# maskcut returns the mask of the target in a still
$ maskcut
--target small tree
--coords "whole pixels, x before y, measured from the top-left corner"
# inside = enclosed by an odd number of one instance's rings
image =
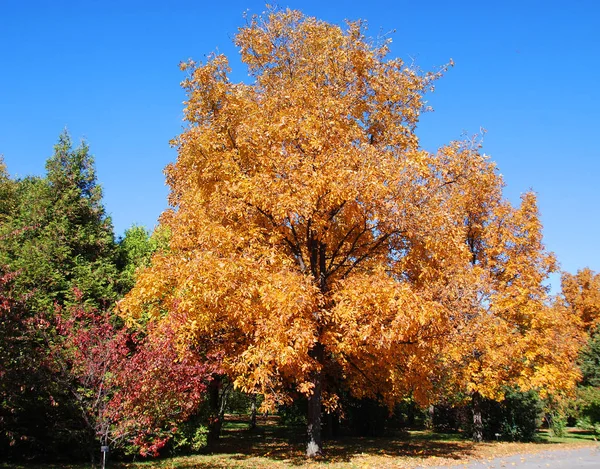
[[[172,328],[163,323],[160,327],[150,325],[147,334],[138,334],[134,336],[132,345],[134,352],[124,361],[115,378],[118,387],[108,406],[114,426],[114,436],[128,440],[144,455],[158,455],[160,451],[178,432],[179,426],[198,413],[208,397],[208,388],[214,376],[221,372],[220,356],[206,356],[203,351],[187,346],[179,346]],[[204,424],[209,424],[208,417]]]
[[[595,274],[590,268],[584,268],[573,275],[563,271],[561,282],[562,292],[564,301],[569,309],[580,318],[583,323],[586,330],[591,331],[600,319],[600,274]]]
[[[600,388],[600,329],[596,328],[593,332],[589,340],[581,350],[579,355],[578,362],[580,368],[583,376],[582,385],[587,386],[592,386]]]
[[[115,420],[110,403],[118,388],[118,378],[122,372],[129,354],[127,330],[119,326],[120,320],[108,311],[102,311],[83,304],[82,292],[75,291],[73,296],[81,302],[73,305],[66,312],[58,311],[54,319],[56,326],[56,333],[47,337],[51,360],[55,375],[62,388],[69,393],[71,400],[79,411],[79,417],[84,429],[80,436],[80,443],[89,453],[93,462],[100,445],[118,446],[124,436],[115,431]]]

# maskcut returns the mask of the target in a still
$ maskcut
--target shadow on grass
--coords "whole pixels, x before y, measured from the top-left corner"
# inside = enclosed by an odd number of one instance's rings
[[[321,466],[305,458],[304,427],[288,427],[280,425],[276,417],[261,418],[256,431],[249,431],[247,423],[242,417],[234,418],[229,417],[223,431],[223,435],[217,448],[212,452],[201,455],[160,459],[134,463],[123,463],[109,462],[108,469],[137,469],[152,468],[175,469],[233,469],[303,467],[315,468]],[[324,441],[324,455],[319,461],[332,469],[348,469],[361,467],[364,462],[373,467],[388,467],[393,460],[394,467],[427,465],[426,459],[465,461],[486,454],[494,454],[497,448],[496,442],[475,444],[460,434],[433,433],[424,431],[414,431],[386,437],[369,438],[348,436]],[[548,432],[541,432],[539,443],[546,445],[590,439],[591,432],[569,432],[570,438],[561,439],[549,438]],[[22,469],[83,469],[83,465],[28,465]],[[0,468],[15,467],[0,464]]]
[[[285,427],[278,425],[277,418],[260,419],[258,430],[250,431],[238,425],[226,425],[218,447],[207,457],[178,460],[177,468],[210,468],[217,469],[236,466],[231,464],[235,461],[240,462],[240,467],[251,467],[243,463],[255,458],[265,458],[273,462],[280,462],[294,466],[306,465],[304,431],[303,427]],[[384,458],[403,458],[421,460],[432,457],[459,460],[466,459],[473,455],[474,443],[463,439],[457,434],[433,434],[425,432],[417,432],[412,436],[404,434],[399,436],[370,438],[366,437],[344,437],[326,440],[324,444],[324,456],[318,460],[324,463],[348,463],[357,458],[374,456]]]

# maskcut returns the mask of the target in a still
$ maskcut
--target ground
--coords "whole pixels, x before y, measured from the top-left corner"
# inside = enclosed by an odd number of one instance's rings
[[[325,455],[320,461],[307,461],[304,455],[303,429],[279,426],[275,418],[263,419],[259,422],[260,430],[254,433],[248,432],[246,423],[229,417],[218,453],[190,456],[130,465],[128,469],[146,469],[157,467],[164,469],[363,469],[437,468],[455,466],[477,469],[486,469],[506,467],[521,467],[525,469],[541,468],[600,469],[599,445],[590,434],[572,429],[568,438],[559,439],[550,437],[547,432],[541,432],[537,443],[495,442],[475,443],[458,434],[446,434],[423,431],[412,431],[405,434],[375,438],[351,437],[329,440],[325,443]],[[557,465],[566,461],[572,465]],[[576,467],[575,463],[587,464]]]
[[[600,449],[596,446],[576,449],[556,450],[548,450],[533,454],[525,453],[493,458],[487,460],[471,462],[464,465],[464,469],[489,469],[498,468],[533,469],[541,468],[564,469],[598,469],[600,466]],[[427,469],[441,469],[449,466],[428,466]]]
[[[539,441],[535,443],[495,442],[474,443],[459,434],[432,433],[424,431],[411,431],[387,437],[370,438],[350,437],[328,440],[325,445],[325,456],[319,461],[309,461],[304,456],[303,432],[301,427],[293,428],[277,425],[277,418],[260,419],[258,431],[249,432],[247,422],[230,417],[224,429],[224,433],[218,451],[214,453],[128,463],[109,462],[107,469],[334,469],[401,469],[464,467],[470,469],[514,468],[527,469],[547,468],[566,469],[600,469],[600,446],[591,434],[571,429],[568,438],[552,438],[545,432],[540,433]],[[9,466],[0,464],[0,468],[37,469],[87,469],[90,465],[37,465]]]

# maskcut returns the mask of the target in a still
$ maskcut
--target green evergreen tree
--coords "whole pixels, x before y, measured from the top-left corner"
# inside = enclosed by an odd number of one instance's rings
[[[84,302],[93,305],[103,307],[116,299],[116,283],[118,275],[115,264],[116,248],[111,220],[106,214],[102,202],[102,191],[96,180],[93,157],[89,154],[89,147],[84,143],[74,150],[70,138],[66,130],[60,136],[53,155],[46,163],[47,178],[29,177],[16,181],[14,207],[3,219],[0,228],[0,263],[10,266],[11,270],[19,272],[16,287],[22,293],[28,295],[28,306],[35,311],[51,312],[56,304],[61,306],[75,302],[75,290],[81,291]]]
[[[2,223],[14,210],[16,203],[16,183],[10,177],[3,159],[0,155],[0,223]]]
[[[597,327],[591,336],[587,344],[582,349],[580,353],[578,362],[583,376],[582,383],[583,386],[587,386],[600,387],[600,327]]]

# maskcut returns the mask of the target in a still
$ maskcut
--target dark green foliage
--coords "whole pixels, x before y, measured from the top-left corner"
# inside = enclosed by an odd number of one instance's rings
[[[567,434],[568,416],[564,415],[565,414],[558,412],[546,415],[546,419],[548,423],[548,427],[553,435],[553,436],[558,437],[565,437]]]
[[[16,205],[16,182],[10,179],[6,166],[2,157],[0,155],[0,224],[4,221],[6,217],[13,213]]]
[[[582,382],[582,386],[589,386],[600,387],[600,328],[596,328],[592,333],[588,343],[583,348],[580,353],[578,361],[583,377]]]
[[[592,431],[596,434],[600,434],[600,387],[589,387],[579,387],[577,394],[577,398],[575,402],[575,414],[577,418],[577,426]]]
[[[234,389],[229,394],[226,405],[226,413],[239,414],[250,414],[254,402],[256,406],[260,406],[262,402],[262,395],[258,395],[258,396],[242,392]]]
[[[308,406],[307,399],[302,395],[298,395],[291,404],[278,406],[277,414],[279,415],[281,424],[287,426],[306,426],[306,418]]]
[[[50,322],[39,315],[34,315],[26,309],[24,302],[16,296],[13,287],[18,275],[3,272],[0,276],[0,455],[9,460],[42,458],[47,459],[55,459],[66,456],[81,456],[78,446],[73,447],[72,442],[83,429],[78,411],[70,399],[68,392],[56,378],[56,370],[53,366],[47,345],[47,338],[53,334]]]
[[[500,438],[513,441],[534,441],[537,430],[541,424],[543,412],[543,403],[535,391],[523,392],[511,389],[505,393],[505,398],[501,403],[488,399],[480,399],[480,407],[483,426],[483,439],[488,440],[495,440]],[[462,431],[469,439],[474,434],[472,407],[464,405],[439,405],[434,408],[433,421],[433,429],[439,432],[447,432]]]
[[[417,404],[413,399],[407,399],[396,405],[392,416],[390,416],[389,425],[397,429],[416,428],[423,428],[426,426],[429,413],[428,409],[424,409]]]
[[[532,391],[522,392],[515,390],[511,390],[506,395],[505,399],[501,404],[500,412],[501,418],[501,432],[504,438],[516,441],[531,441],[535,439],[536,432],[540,425],[543,411],[543,404],[536,392]]]
[[[205,449],[207,445],[209,429],[206,424],[209,414],[209,410],[207,405],[203,405],[196,414],[192,416],[186,421],[179,424],[177,431],[170,442],[166,452],[173,455],[191,454],[199,452]]]
[[[346,419],[346,423],[355,435],[362,436],[380,436],[384,435],[388,427],[390,416],[390,412],[388,408],[376,400],[364,398],[365,399],[358,399],[348,398],[345,404],[344,411]]]
[[[60,136],[53,155],[47,162],[47,178],[29,177],[13,182],[15,187],[7,191],[12,199],[10,204],[3,202],[6,214],[0,224],[0,262],[20,274],[15,285],[19,292],[28,296],[27,302],[30,309],[39,312],[52,311],[56,303],[60,305],[74,304],[74,288],[81,292],[86,303],[100,307],[105,306],[116,299],[115,283],[117,279],[115,262],[116,249],[111,222],[106,215],[101,202],[102,192],[96,181],[93,158],[85,144],[73,150],[69,136],[66,132]],[[0,189],[0,198],[6,192]]]
[[[114,403],[116,393],[129,382],[144,400],[145,391],[136,387],[143,372],[153,366],[168,372],[179,366],[204,370],[201,360],[183,363],[170,356],[166,358],[164,348],[137,350],[113,312],[114,302],[134,285],[136,269],[147,265],[152,254],[168,247],[168,232],[162,230],[151,235],[142,227],[132,227],[117,246],[114,240],[112,224],[102,205],[102,191],[96,180],[93,159],[85,142],[74,150],[67,132],[60,136],[53,155],[46,163],[47,177],[28,177],[12,181],[0,159],[0,274],[11,271],[10,282],[0,282],[0,454],[3,459],[10,457],[49,460],[87,457],[98,452],[100,440],[129,449],[139,444],[128,445],[124,440],[138,437],[134,434],[120,435],[113,424],[123,408]],[[203,444],[205,430],[198,416],[180,426],[173,451],[195,450]],[[205,384],[197,379],[199,373],[181,372],[178,391],[193,393],[194,399],[201,400]],[[174,432],[180,422],[175,417],[162,424],[169,428],[143,428],[151,436]],[[149,443],[159,449],[166,443],[158,438]],[[175,378],[161,384],[169,391]],[[128,414],[117,418],[123,420],[136,418]],[[224,404],[219,407],[219,423]]]
[[[463,406],[453,406],[446,404],[439,404],[434,407],[431,418],[433,429],[437,432],[445,433],[456,432],[468,425],[469,419],[465,416],[468,410]]]
[[[50,352],[61,340],[55,328],[57,314],[69,314],[68,306],[81,303],[92,307],[107,308],[118,298],[115,285],[118,274],[115,262],[116,250],[111,222],[104,212],[101,189],[96,182],[93,159],[86,144],[72,150],[70,138],[66,132],[60,136],[53,155],[47,162],[47,178],[29,177],[12,181],[0,160],[0,266],[4,272],[13,272],[10,283],[2,284],[2,295],[8,298],[0,327],[0,420],[0,452],[3,456],[51,459],[81,456],[81,445],[73,445],[86,430],[70,388],[62,383],[60,364]]]

